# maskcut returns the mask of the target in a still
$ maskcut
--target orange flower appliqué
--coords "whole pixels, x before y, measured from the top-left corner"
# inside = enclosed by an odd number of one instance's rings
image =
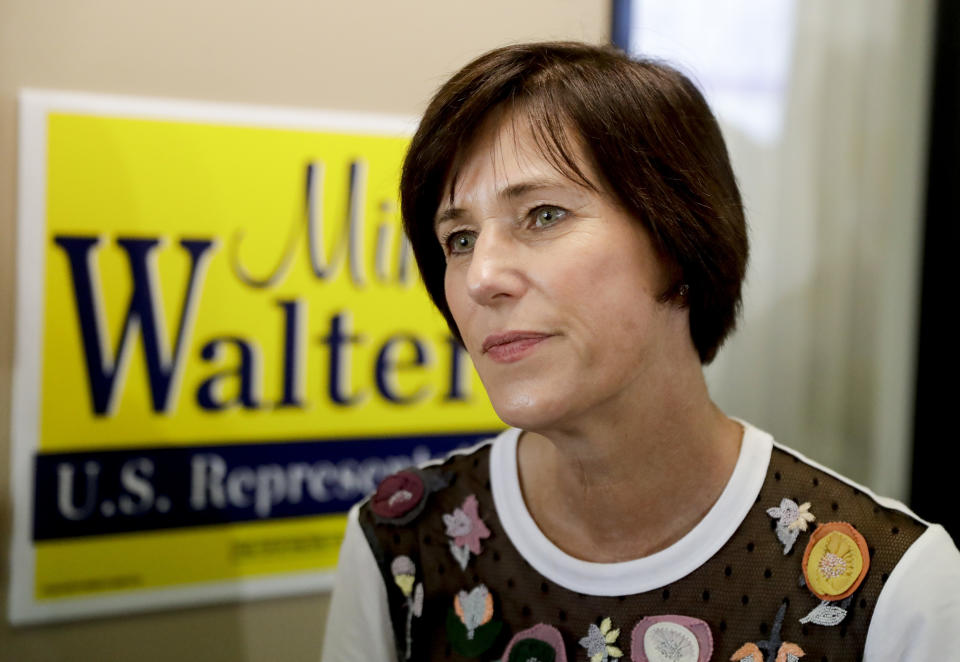
[[[481,584],[469,592],[461,590],[454,600],[454,608],[456,615],[467,629],[467,638],[472,640],[475,632],[479,627],[491,621],[494,613],[493,597],[485,585]]]
[[[764,660],[762,653],[757,645],[753,643],[747,643],[738,649],[730,658],[730,662],[763,662]]]
[[[796,644],[789,642],[783,643],[778,651],[775,662],[794,662],[805,656],[805,653],[801,647]]]
[[[869,553],[867,543],[861,534],[850,524],[843,522],[830,522],[819,526],[812,534],[805,550],[802,562],[802,569],[808,588],[820,599],[826,601],[837,601],[848,597],[859,587],[866,575],[869,565]]]

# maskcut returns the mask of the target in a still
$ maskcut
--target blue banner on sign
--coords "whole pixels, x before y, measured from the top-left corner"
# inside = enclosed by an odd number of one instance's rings
[[[474,434],[219,445],[183,448],[157,448],[41,454],[36,455],[34,541],[68,538],[346,512],[351,506],[374,490],[381,479],[405,467],[442,457],[455,448],[470,446],[497,433]]]

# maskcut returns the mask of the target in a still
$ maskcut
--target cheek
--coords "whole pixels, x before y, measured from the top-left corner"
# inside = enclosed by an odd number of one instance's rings
[[[449,270],[447,270],[444,279],[444,293],[447,306],[456,323],[460,326],[461,306],[461,301],[459,295],[459,289]]]
[[[655,325],[660,305],[655,300],[654,285],[651,276],[640,266],[637,255],[626,250],[604,252],[601,256],[594,250],[592,259],[575,259],[568,262],[562,278],[556,280],[554,284],[563,283],[562,288],[554,290],[558,298],[566,303],[570,317],[584,326],[589,338],[604,341],[598,344],[591,341],[592,349],[603,354],[629,352],[647,336],[651,326]]]
[[[444,279],[444,289],[447,306],[465,343],[469,343],[470,300],[461,276],[456,270],[447,268]]]

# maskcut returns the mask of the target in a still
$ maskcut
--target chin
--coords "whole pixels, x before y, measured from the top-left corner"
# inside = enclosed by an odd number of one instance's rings
[[[491,396],[491,403],[500,419],[509,426],[528,431],[535,431],[549,428],[560,419],[557,403],[548,402],[527,391],[520,391],[496,397]]]

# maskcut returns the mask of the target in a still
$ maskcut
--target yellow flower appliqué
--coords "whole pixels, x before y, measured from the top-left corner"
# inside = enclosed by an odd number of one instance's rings
[[[830,522],[818,527],[811,536],[803,556],[802,567],[808,588],[819,598],[826,601],[836,601],[844,599],[853,593],[863,581],[869,566],[869,555],[867,543],[861,534],[852,526],[844,522]]]

